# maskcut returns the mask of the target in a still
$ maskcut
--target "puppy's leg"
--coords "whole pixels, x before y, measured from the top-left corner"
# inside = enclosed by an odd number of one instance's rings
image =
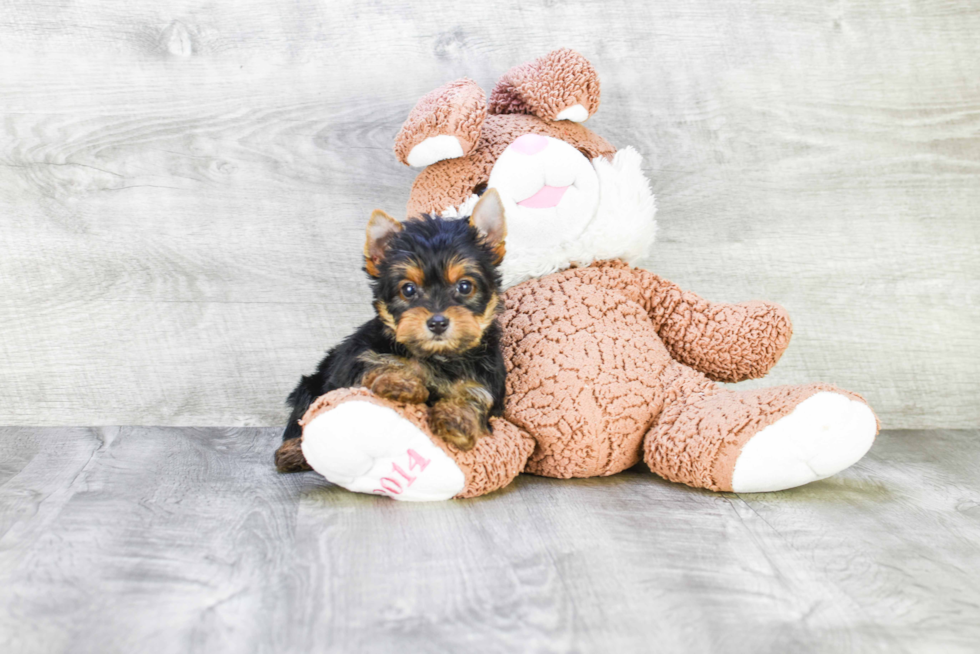
[[[474,381],[466,380],[448,383],[438,389],[440,399],[430,408],[429,419],[430,428],[435,435],[465,451],[473,448],[479,438],[487,433],[487,417],[493,402],[492,394],[482,385]]]
[[[421,362],[392,355],[381,355],[370,351],[359,358],[368,366],[361,380],[361,384],[379,396],[399,403],[416,404],[425,403],[429,397],[428,383],[431,376],[426,366]]]
[[[281,473],[286,473],[308,471],[312,469],[306,460],[302,451],[300,438],[293,438],[283,442],[281,446],[275,451],[275,463],[277,471]]]
[[[278,472],[284,473],[306,471],[313,469],[306,462],[300,446],[302,431],[299,421],[322,390],[323,382],[320,373],[309,376],[304,376],[289,396],[288,401],[289,405],[293,407],[285,429],[283,433],[283,443],[275,452],[275,464]]]

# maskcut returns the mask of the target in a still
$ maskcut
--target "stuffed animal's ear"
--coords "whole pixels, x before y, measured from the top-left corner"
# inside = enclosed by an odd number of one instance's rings
[[[538,59],[512,68],[499,80],[490,97],[489,114],[511,114],[515,113],[532,114],[547,120],[569,120],[581,123],[596,112],[600,101],[600,86],[597,73],[589,61],[573,50],[564,48],[552,52]]]
[[[397,135],[394,148],[396,156],[401,162],[414,167],[424,167],[445,159],[461,157],[469,153],[477,143],[487,113],[485,92],[472,80],[463,78],[432,91],[420,99]]]
[[[495,258],[495,264],[499,264],[503,259],[505,253],[506,223],[503,205],[498,192],[494,189],[488,189],[481,197],[475,206],[469,221],[483,236],[486,242],[494,252]]]
[[[380,276],[379,266],[384,259],[387,246],[391,238],[403,229],[401,223],[380,209],[373,212],[369,220],[366,232],[366,240],[364,248],[365,270],[373,277]]]

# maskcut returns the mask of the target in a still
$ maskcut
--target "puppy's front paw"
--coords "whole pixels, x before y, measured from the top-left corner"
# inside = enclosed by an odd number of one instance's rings
[[[374,394],[398,403],[415,404],[425,403],[428,399],[429,393],[423,381],[418,377],[401,370],[389,370],[365,376],[364,383]]]
[[[449,402],[438,402],[430,408],[429,419],[429,424],[433,434],[454,445],[464,451],[472,449],[475,445],[478,438],[484,434],[484,428],[479,414],[467,405]]]

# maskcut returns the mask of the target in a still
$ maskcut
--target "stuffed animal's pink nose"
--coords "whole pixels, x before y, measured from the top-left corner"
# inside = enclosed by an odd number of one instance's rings
[[[537,154],[547,146],[548,142],[547,138],[543,136],[535,134],[525,134],[514,141],[510,146],[518,152],[528,156]]]

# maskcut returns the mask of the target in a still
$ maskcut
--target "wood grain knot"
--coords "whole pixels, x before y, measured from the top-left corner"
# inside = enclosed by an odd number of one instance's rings
[[[181,21],[175,20],[161,33],[160,42],[161,48],[172,55],[180,57],[190,57],[194,52],[193,40],[189,30]]]

